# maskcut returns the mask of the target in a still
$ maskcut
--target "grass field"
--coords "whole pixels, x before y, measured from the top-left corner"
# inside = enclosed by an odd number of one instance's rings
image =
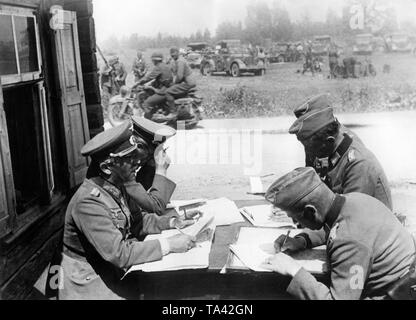
[[[328,79],[329,70],[328,64],[324,62],[324,69],[322,74],[317,74],[313,77],[310,73],[303,75],[295,71],[302,69],[302,62],[294,63],[274,64],[270,65],[265,76],[257,76],[247,75],[237,78],[221,75],[203,77],[198,70],[194,69],[200,95],[204,98],[205,118],[242,118],[257,116],[277,116],[291,113],[294,107],[310,96],[319,93],[329,93],[334,104],[336,112],[366,112],[416,109],[416,57],[409,54],[373,54],[372,61],[377,71],[377,76],[373,77],[354,79]],[[136,53],[132,50],[124,50],[119,53],[121,60],[125,65],[129,71]],[[385,64],[391,65],[391,72],[387,74],[381,73]],[[148,63],[153,50],[146,50],[144,56]],[[167,58],[169,49],[159,49],[163,53]]]

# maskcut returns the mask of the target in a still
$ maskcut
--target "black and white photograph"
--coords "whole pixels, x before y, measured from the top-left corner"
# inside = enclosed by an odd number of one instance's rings
[[[238,316],[261,319],[256,301],[307,300],[416,300],[416,0],[0,0],[0,300],[73,300],[133,300],[160,301],[150,314],[161,319]]]

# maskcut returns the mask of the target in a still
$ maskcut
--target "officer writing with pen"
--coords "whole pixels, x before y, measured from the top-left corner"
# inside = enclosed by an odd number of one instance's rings
[[[187,220],[174,215],[159,216],[143,209],[139,198],[134,195],[134,187],[127,190],[130,184],[136,184],[136,174],[144,161],[148,160],[149,154],[147,139],[160,142],[154,153],[156,176],[153,187],[162,199],[170,198],[172,190],[163,189],[160,185],[167,181],[165,175],[170,162],[162,143],[176,132],[172,129],[163,126],[140,128],[131,121],[127,121],[121,125],[110,129],[96,136],[82,148],[81,153],[92,158],[87,177],[70,201],[66,212],[63,241],[64,245],[61,264],[63,277],[58,299],[120,299],[131,297],[131,293],[138,290],[137,283],[124,283],[121,279],[126,269],[134,265],[160,260],[163,256],[177,252],[186,252],[195,246],[195,238],[182,234],[175,235],[166,239],[143,241],[144,235],[159,233],[165,229],[183,228],[194,223],[194,220]]]
[[[354,300],[359,299],[416,299],[415,241],[383,203],[376,199],[365,194],[356,192],[340,195],[331,191],[312,168],[298,168],[274,182],[266,193],[266,199],[277,207],[287,212],[289,216],[304,227],[314,230],[324,229],[325,242],[310,243],[307,247],[312,248],[326,244],[326,249],[330,283],[329,287],[319,282],[295,260],[285,253],[302,250],[287,234],[274,243],[277,254],[263,263],[262,267],[292,278],[286,292],[299,299],[333,300],[342,299]]]

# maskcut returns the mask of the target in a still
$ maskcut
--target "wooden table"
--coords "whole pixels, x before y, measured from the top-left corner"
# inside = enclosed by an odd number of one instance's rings
[[[140,294],[143,299],[201,299],[206,300],[215,299],[247,299],[251,300],[264,299],[292,299],[285,291],[291,279],[275,273],[261,273],[248,270],[234,271],[223,274],[220,273],[228,261],[230,252],[228,246],[234,242],[241,227],[252,225],[248,222],[234,224],[229,226],[217,226],[211,250],[209,261],[209,268],[200,270],[186,270],[150,273],[136,272],[129,274],[123,281],[133,281],[138,283]],[[265,204],[265,201],[236,201],[236,205],[240,208],[246,206]],[[327,283],[326,277],[321,277],[317,279]]]

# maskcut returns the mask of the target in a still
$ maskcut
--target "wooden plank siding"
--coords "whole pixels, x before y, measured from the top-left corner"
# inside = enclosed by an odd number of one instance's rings
[[[6,236],[0,236],[0,299],[26,299],[33,291],[33,286],[49,263],[57,245],[61,242],[66,208],[67,203],[75,190],[69,188],[69,181],[66,174],[65,165],[68,156],[64,138],[62,134],[64,127],[62,116],[61,95],[58,72],[54,62],[54,31],[49,28],[49,8],[55,4],[62,5],[64,9],[76,11],[82,26],[79,30],[81,42],[77,58],[81,61],[82,74],[86,75],[83,81],[86,85],[87,109],[88,126],[93,135],[103,130],[103,118],[97,72],[97,63],[95,55],[95,32],[92,14],[92,0],[0,0],[0,5],[18,6],[35,9],[38,17],[40,42],[42,57],[46,99],[52,154],[53,171],[55,180],[55,193],[48,203],[33,208],[33,215],[29,214],[25,219],[21,219],[19,226]],[[0,175],[0,182],[5,178]],[[71,83],[73,79],[65,79]]]

